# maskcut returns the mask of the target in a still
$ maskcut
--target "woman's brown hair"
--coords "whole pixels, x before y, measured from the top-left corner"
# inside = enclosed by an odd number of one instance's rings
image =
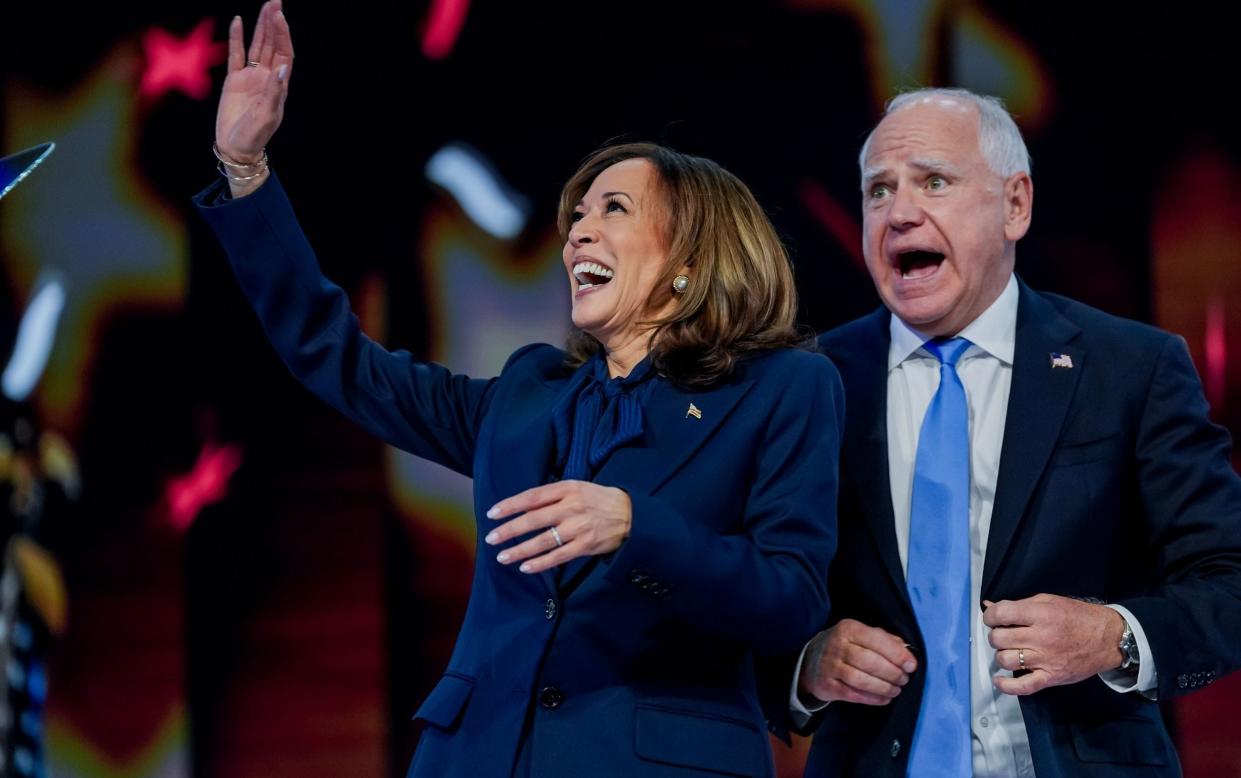
[[[666,266],[653,291],[647,310],[659,311],[672,294],[672,281],[682,267],[690,267],[690,284],[670,315],[650,321],[652,368],[684,387],[711,385],[731,374],[739,358],[751,352],[795,345],[801,338],[794,324],[798,305],[791,266],[786,252],[771,223],[745,184],[712,160],[680,153],[652,143],[628,143],[605,147],[588,158],[565,185],[560,198],[558,223],[562,236],[568,238],[574,210],[596,177],[605,169],[624,160],[640,158],[653,164],[666,209],[665,242],[669,251]],[[603,348],[597,339],[580,330],[568,337],[569,363],[578,366]]]

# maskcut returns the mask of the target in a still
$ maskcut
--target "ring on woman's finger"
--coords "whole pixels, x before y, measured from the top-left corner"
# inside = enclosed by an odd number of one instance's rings
[[[1018,654],[1019,670],[1026,670],[1026,661],[1024,651],[1024,649],[1018,649]]]
[[[261,63],[257,61],[247,61],[246,63],[246,67],[256,67],[260,65]]]
[[[560,547],[564,545],[564,542],[561,537],[559,533],[557,528],[553,526],[549,528],[549,531],[556,544],[557,547]]]

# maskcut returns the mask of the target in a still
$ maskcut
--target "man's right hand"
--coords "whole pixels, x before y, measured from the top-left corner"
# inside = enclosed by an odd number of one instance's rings
[[[872,705],[885,705],[899,695],[918,663],[902,639],[879,628],[871,627],[851,619],[845,619],[815,637],[806,651],[798,681],[798,691],[803,700],[810,697],[822,702],[844,701]]]

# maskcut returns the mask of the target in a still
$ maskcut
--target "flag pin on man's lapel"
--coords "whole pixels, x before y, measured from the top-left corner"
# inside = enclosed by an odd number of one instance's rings
[[[693,417],[697,419],[701,420],[702,414],[700,410],[691,402],[688,407],[685,418]]]
[[[1053,352],[1050,355],[1050,363],[1052,368],[1060,368],[1073,369],[1073,362],[1070,355]]]

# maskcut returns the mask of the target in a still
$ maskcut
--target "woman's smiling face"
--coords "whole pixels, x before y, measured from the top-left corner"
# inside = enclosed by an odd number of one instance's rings
[[[654,287],[665,271],[668,255],[666,240],[667,207],[660,190],[658,174],[653,164],[646,159],[634,158],[616,163],[600,172],[574,209],[563,255],[572,293],[572,319],[575,326],[595,337],[609,351],[641,334],[642,324],[658,316],[661,312],[650,310]]]

